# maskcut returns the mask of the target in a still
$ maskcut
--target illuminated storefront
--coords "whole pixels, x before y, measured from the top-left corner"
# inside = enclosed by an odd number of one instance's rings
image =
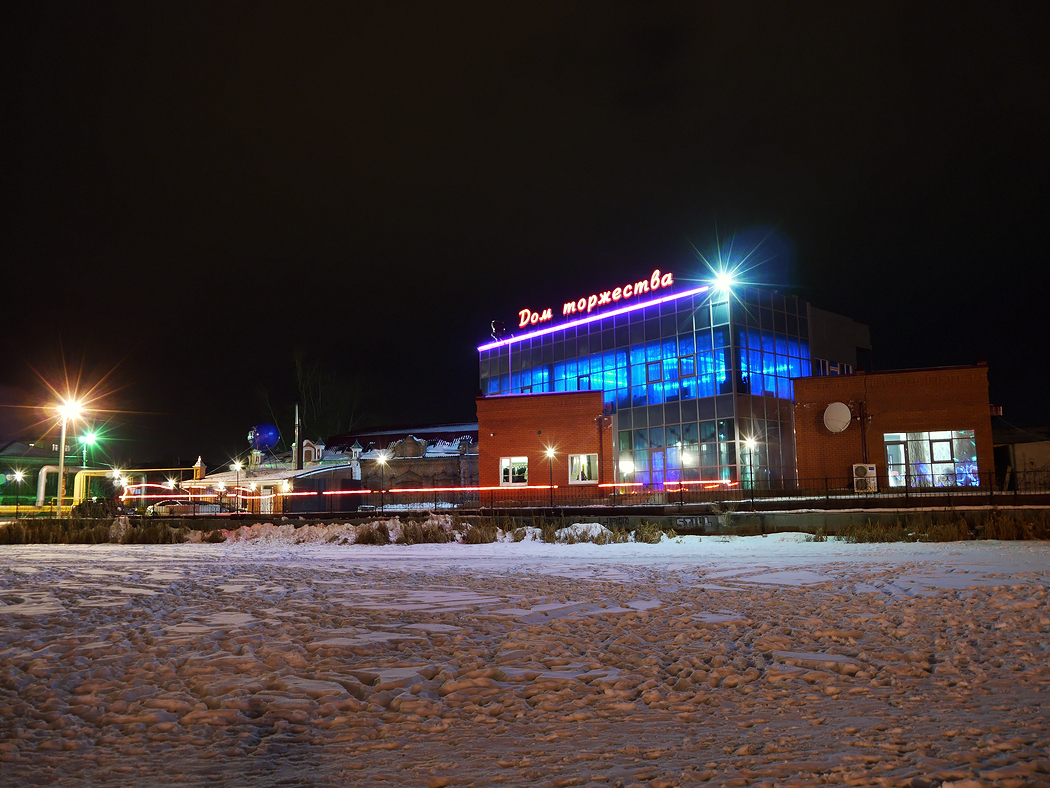
[[[720,287],[695,281],[679,282],[671,272],[653,270],[647,277],[562,303],[561,307],[523,308],[517,315],[518,336],[498,336],[480,347],[480,388],[484,396],[589,390],[601,392],[605,413],[612,417],[618,480],[657,488],[680,481],[705,481],[762,486],[794,479],[794,445],[792,421],[792,380],[819,372],[852,369],[858,352],[870,349],[866,328],[840,316],[818,310],[795,297],[750,287]],[[833,341],[815,341],[810,334],[815,312],[818,325],[834,324]]]

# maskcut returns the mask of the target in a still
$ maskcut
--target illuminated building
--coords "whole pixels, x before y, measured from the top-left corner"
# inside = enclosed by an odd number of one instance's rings
[[[795,480],[792,379],[818,374],[844,374],[870,364],[869,328],[842,316],[820,310],[801,299],[757,287],[720,282],[680,281],[670,272],[656,270],[647,277],[565,302],[560,307],[524,308],[517,314],[517,336],[499,334],[478,348],[482,396],[600,390],[604,414],[612,419],[616,480],[660,488],[669,483],[709,481],[762,487]]]

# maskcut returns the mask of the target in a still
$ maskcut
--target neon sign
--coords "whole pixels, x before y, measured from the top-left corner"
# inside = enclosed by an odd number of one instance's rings
[[[655,269],[649,278],[626,284],[624,286],[564,303],[562,309],[562,316],[569,316],[580,313],[588,314],[594,309],[620,301],[674,285],[673,273],[662,273],[659,269]],[[519,311],[519,328],[549,321],[554,317],[551,307],[538,312],[526,308]]]

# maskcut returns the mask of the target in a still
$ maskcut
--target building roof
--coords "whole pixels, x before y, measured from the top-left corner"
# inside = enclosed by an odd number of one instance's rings
[[[424,440],[429,444],[444,442],[448,444],[457,443],[464,437],[476,444],[478,436],[478,426],[477,422],[447,424],[368,428],[354,431],[331,437],[326,442],[326,450],[339,451],[349,448],[356,442],[365,450],[372,448],[383,449],[395,442],[411,437]]]
[[[992,416],[992,423],[993,443],[997,445],[1041,442],[1050,441],[1050,427],[1043,427],[1023,428],[1015,426],[1000,416]]]

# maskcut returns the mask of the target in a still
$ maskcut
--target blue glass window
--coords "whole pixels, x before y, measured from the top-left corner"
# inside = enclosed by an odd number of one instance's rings
[[[566,382],[563,378],[555,381],[554,390],[557,392],[564,392],[566,389]]]
[[[761,349],[761,337],[760,332],[756,329],[748,329],[748,347],[754,349]]]
[[[599,372],[590,374],[590,390],[603,390],[603,373],[599,371]]]
[[[664,339],[662,345],[663,358],[666,359],[676,358],[678,355],[677,340],[673,338],[669,339]]]
[[[510,385],[512,391],[516,391],[520,390],[521,384],[521,376],[520,372],[513,372],[511,375]]]
[[[626,388],[619,388],[616,392],[616,407],[621,408],[630,407],[631,403],[630,398],[630,390]]]
[[[646,364],[647,376],[647,381],[651,383],[661,380],[661,365],[659,361]]]
[[[632,406],[636,407],[645,406],[647,403],[647,390],[645,385],[641,385],[637,386],[632,386]]]
[[[578,377],[577,362],[574,358],[565,362],[565,378],[574,380]]]
[[[581,357],[577,359],[577,368],[576,370],[577,376],[581,376],[588,375],[590,367],[588,357]]]
[[[679,353],[682,355],[689,355],[695,353],[695,345],[693,337],[690,335],[679,337]]]
[[[698,397],[705,397],[714,396],[715,391],[714,376],[714,359],[712,353],[707,352],[697,355],[698,367]]]
[[[793,337],[789,337],[788,344],[788,349],[789,355],[796,358],[800,356],[800,348],[799,343],[797,339]]]
[[[777,378],[777,387],[778,389],[777,396],[783,399],[792,399],[792,384],[791,380],[784,378]]]
[[[793,378],[801,377],[801,362],[798,358],[792,357],[789,360],[789,375]]]
[[[776,353],[779,355],[788,355],[787,346],[787,339],[785,335],[780,334],[776,334],[775,339]]]
[[[761,335],[762,350],[767,353],[775,353],[775,345],[773,337],[769,333],[763,332]]]
[[[769,395],[776,396],[777,378],[773,375],[764,375],[764,393]]]
[[[659,361],[661,357],[660,352],[660,343],[657,341],[647,343],[646,348],[646,360],[650,362]]]
[[[630,361],[631,365],[645,364],[645,350],[644,346],[639,344],[631,346],[630,351]]]
[[[493,377],[488,379],[488,387],[487,394],[499,394],[499,377]]]
[[[603,392],[603,404],[613,404],[616,398],[616,394],[615,390],[607,390]]]
[[[786,378],[788,375],[788,361],[785,356],[778,354],[776,357],[776,373],[778,376]]]
[[[696,334],[697,351],[708,351],[712,349],[712,344],[710,332],[706,331],[703,331]]]
[[[666,401],[671,402],[677,401],[679,397],[679,383],[676,379],[671,381],[666,381],[663,383],[664,395]]]
[[[564,362],[559,362],[554,364],[554,372],[555,380],[563,380],[565,377],[566,371]]]
[[[659,383],[648,385],[647,390],[647,404],[651,405],[660,404],[664,402],[662,387]]]
[[[690,377],[682,380],[681,383],[681,398],[685,400],[697,399],[698,383],[698,379],[695,377]]]
[[[800,342],[800,350],[801,352],[800,357],[804,359],[810,359],[810,353],[808,339],[802,338]]]
[[[730,334],[727,327],[722,327],[713,329],[713,341],[716,348],[729,346],[730,342]]]
[[[522,387],[527,387],[532,385],[532,372],[529,368],[520,372],[520,383]]]
[[[683,356],[679,361],[679,369],[680,377],[687,377],[695,375],[695,358],[691,355]]]
[[[590,389],[590,376],[578,376],[578,390],[585,391]]]
[[[510,374],[504,374],[499,377],[500,384],[499,388],[500,392],[509,392],[510,388]]]
[[[623,368],[627,366],[627,353],[626,349],[620,349],[615,351],[615,355],[616,365],[617,368]]]
[[[804,358],[800,360],[801,376],[806,377],[810,376],[811,372],[810,361]]]
[[[665,381],[673,381],[678,379],[678,366],[677,359],[673,357],[664,363],[663,364],[663,377]]]

